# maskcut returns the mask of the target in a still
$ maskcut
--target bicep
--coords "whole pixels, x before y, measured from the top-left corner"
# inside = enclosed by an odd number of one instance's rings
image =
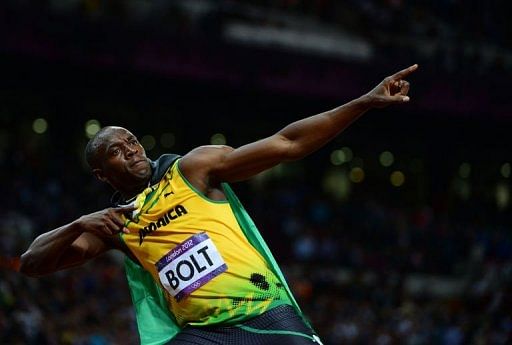
[[[290,159],[291,147],[291,141],[277,134],[276,135],[242,146],[226,154],[211,171],[211,175],[222,181],[233,182],[247,179],[282,162]]]
[[[278,134],[240,147],[235,149],[227,146],[203,146],[192,151],[183,158],[180,163],[180,168],[185,175],[195,186],[197,183],[202,191],[210,185],[222,182],[233,182],[247,179],[282,162],[290,159],[292,151],[292,143],[286,138]]]

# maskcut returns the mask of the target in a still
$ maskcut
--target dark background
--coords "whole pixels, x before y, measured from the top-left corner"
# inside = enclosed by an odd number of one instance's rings
[[[236,147],[274,133],[290,122],[333,108],[370,90],[387,75],[416,62],[421,67],[411,78],[411,103],[369,112],[326,147],[301,161],[280,166],[234,187],[279,260],[301,305],[326,344],[507,344],[512,338],[511,298],[512,250],[510,203],[510,127],[512,119],[509,82],[512,70],[511,33],[506,2],[438,1],[425,2],[381,1],[121,1],[78,0],[72,1],[5,1],[0,6],[0,94],[1,248],[3,259],[20,255],[37,235],[109,205],[111,190],[93,179],[83,160],[86,122],[94,118],[102,125],[122,125],[132,130],[146,145],[148,157],[155,158],[166,151],[182,154],[199,145],[209,144],[214,133],[223,133],[227,144]],[[0,342],[8,344],[114,344],[139,343],[120,257],[108,254],[87,266],[35,280],[4,269],[0,273]],[[332,152],[349,146],[354,158],[337,166],[331,162]],[[388,168],[378,162],[383,151],[392,151],[395,160]],[[390,174],[401,171],[406,181],[397,188],[390,183]],[[48,126],[44,134],[33,131],[34,120],[44,118]],[[175,143],[169,146],[160,141],[163,134],[171,133]],[[365,172],[363,181],[355,182],[359,169]]]

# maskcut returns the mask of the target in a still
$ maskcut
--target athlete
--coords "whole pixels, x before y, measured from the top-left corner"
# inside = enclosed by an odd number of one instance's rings
[[[98,179],[111,185],[116,191],[113,200],[116,206],[83,216],[68,224],[38,236],[21,258],[20,271],[28,276],[39,276],[80,265],[109,250],[115,249],[127,254],[126,266],[142,343],[163,344],[310,344],[321,342],[301,313],[278,267],[256,228],[227,183],[245,180],[282,162],[300,159],[323,146],[369,109],[408,102],[409,83],[403,79],[419,67],[415,64],[386,78],[370,92],[335,109],[294,122],[272,136],[235,149],[227,146],[201,146],[182,156],[167,154],[154,161],[148,159],[143,148],[133,134],[125,128],[111,126],[102,128],[86,146],[86,158],[94,174]]]

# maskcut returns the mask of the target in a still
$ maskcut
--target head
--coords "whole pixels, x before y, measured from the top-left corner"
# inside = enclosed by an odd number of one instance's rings
[[[126,197],[134,195],[146,187],[151,177],[151,167],[144,149],[133,134],[125,128],[112,126],[108,126],[101,129],[88,143],[85,150],[86,159],[94,175],[100,180],[108,183]]]

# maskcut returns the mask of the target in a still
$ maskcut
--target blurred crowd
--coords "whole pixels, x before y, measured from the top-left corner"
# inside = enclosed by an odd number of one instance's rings
[[[313,175],[306,183],[282,179],[271,181],[266,185],[244,185],[235,187],[282,265],[299,302],[326,344],[508,344],[512,339],[512,241],[510,212],[490,208],[477,200],[452,202],[443,207],[427,204],[411,207],[385,196],[365,192],[340,201],[320,192]],[[123,271],[122,258],[117,255],[107,255],[86,266],[39,279],[27,278],[3,268],[0,272],[0,342],[7,344],[138,344],[138,338],[129,294]],[[0,164],[3,171],[9,169],[20,173],[10,174],[1,203],[2,217],[0,251],[5,258],[21,254],[35,236],[94,209],[108,206],[108,192],[86,174],[74,156],[45,163],[45,154],[33,155],[39,148],[13,148],[5,150]]]
[[[267,224],[272,224],[265,216],[279,220],[273,229],[264,228],[274,243],[292,243],[282,247],[282,251],[289,250],[291,260],[282,260],[289,264],[294,289],[313,322],[328,344],[506,344],[512,340],[512,318],[509,311],[512,306],[512,237],[510,231],[510,216],[505,223],[491,221],[479,222],[484,212],[475,209],[484,205],[474,204],[459,215],[455,209],[447,211],[435,210],[430,204],[412,211],[405,206],[397,208],[375,196],[341,203],[333,203],[320,196],[311,198],[311,193],[300,194],[300,186],[271,193],[265,204],[272,212],[260,210],[256,217],[264,218]],[[458,280],[457,288],[434,288],[436,282],[428,279],[419,290],[413,286],[414,277],[430,277],[437,276],[442,285]]]

